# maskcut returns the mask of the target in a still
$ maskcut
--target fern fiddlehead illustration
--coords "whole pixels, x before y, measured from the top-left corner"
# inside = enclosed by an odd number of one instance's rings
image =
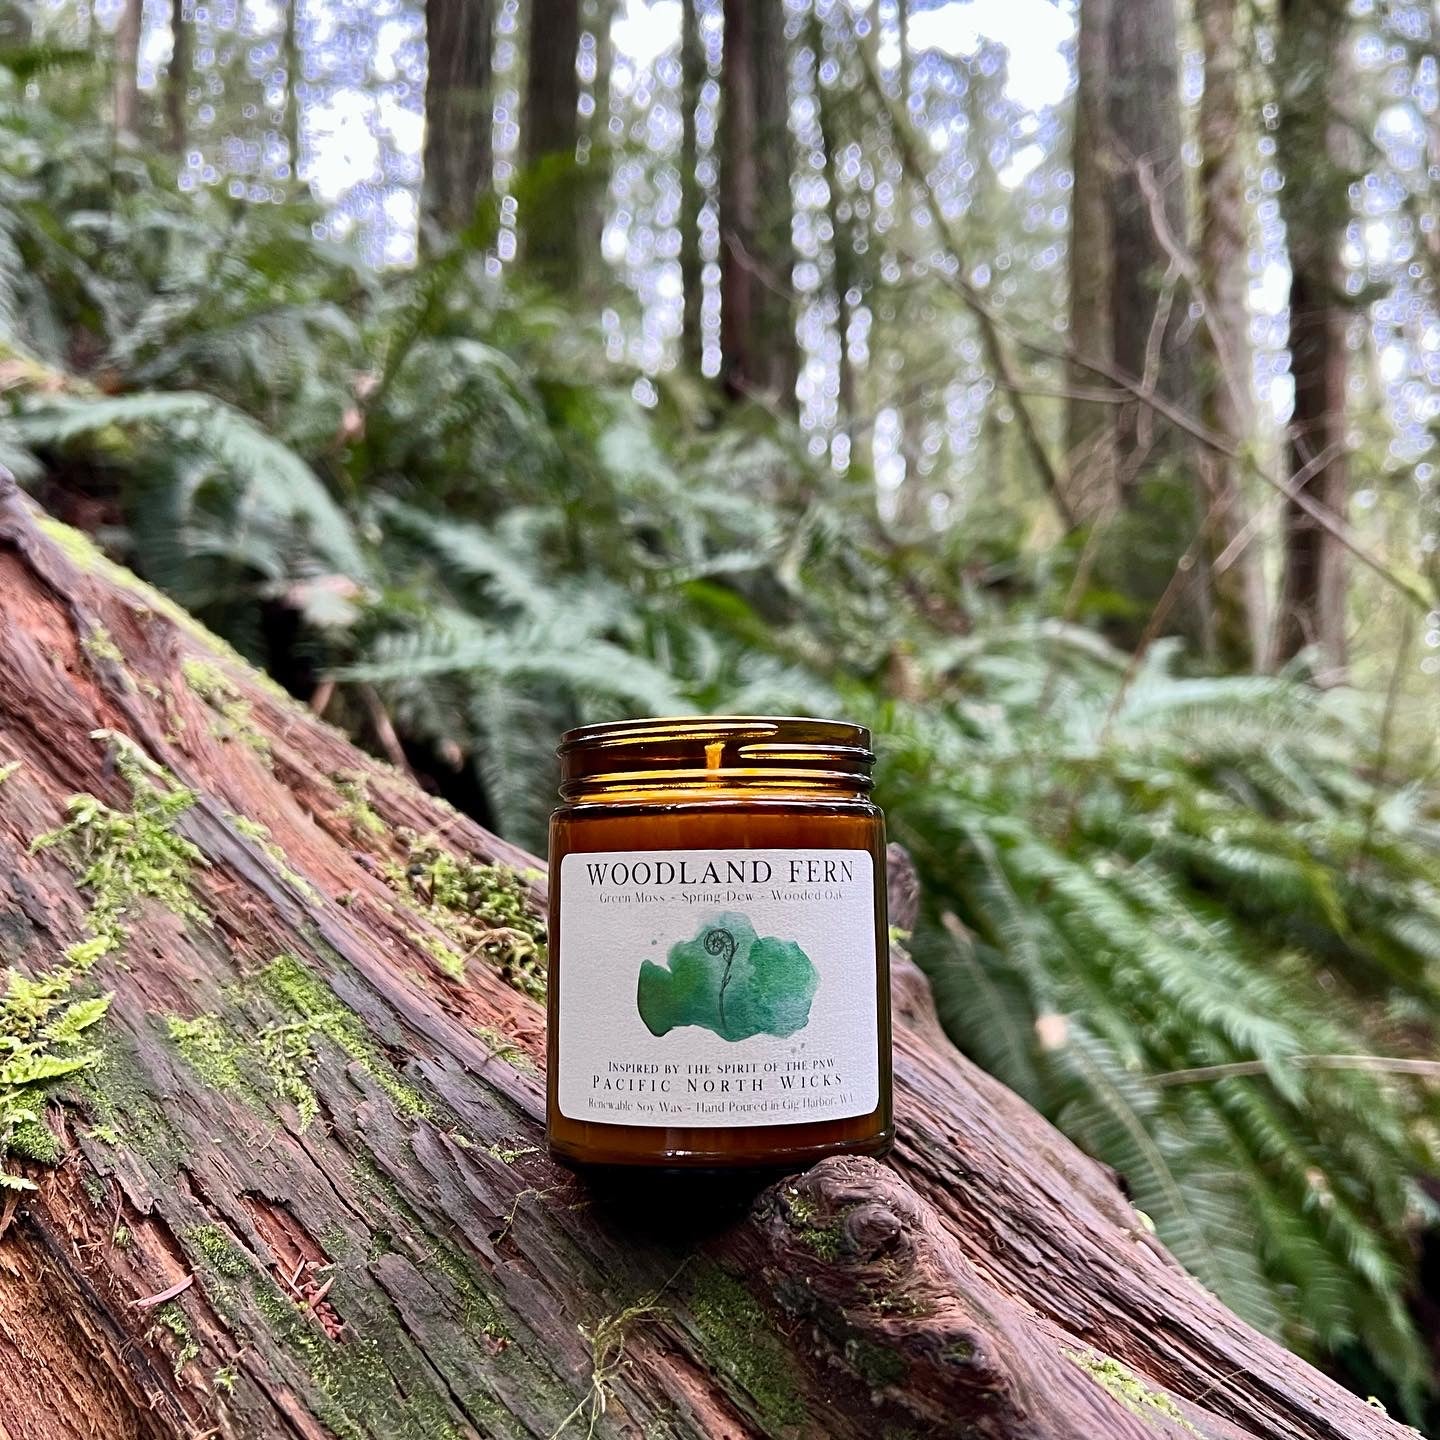
[[[731,977],[732,968],[737,948],[737,940],[729,930],[715,927],[706,934],[703,944],[707,953],[714,956],[724,956],[724,966],[718,993],[718,1012],[722,1034],[726,1032],[725,996]]]

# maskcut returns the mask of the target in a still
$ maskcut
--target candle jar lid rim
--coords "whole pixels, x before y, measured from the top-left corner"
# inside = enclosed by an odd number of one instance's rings
[[[694,714],[686,715],[643,717],[593,723],[565,731],[556,752],[562,756],[580,747],[672,740],[723,740],[742,739],[871,752],[871,734],[869,728],[856,722],[811,716],[781,716],[754,714]]]
[[[803,792],[861,796],[870,790],[874,757],[869,729],[853,722],[814,718],[743,715],[699,715],[634,719],[588,725],[566,732],[558,748],[562,772],[562,800],[635,800],[641,791],[652,796],[684,792],[718,800],[738,789],[753,798]]]

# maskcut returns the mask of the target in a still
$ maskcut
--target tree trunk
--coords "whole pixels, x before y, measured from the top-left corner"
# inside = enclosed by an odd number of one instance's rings
[[[28,0],[0,0],[0,46],[18,50],[30,46],[33,36],[34,20]]]
[[[792,413],[795,409],[799,360],[791,302],[792,286],[791,194],[792,150],[789,131],[788,52],[784,31],[785,9],[781,4],[754,4],[744,0],[724,0],[724,80],[721,119],[721,320],[722,382],[733,397],[754,397]]]
[[[138,74],[138,60],[143,18],[143,0],[123,0],[114,35],[113,115],[116,138],[122,142],[133,143],[139,138],[140,104]]]
[[[609,134],[610,106],[610,77],[614,60],[612,34],[615,0],[588,0],[585,13],[586,27],[594,41],[594,76],[588,87],[592,110],[582,132],[581,146],[584,168],[584,213],[579,234],[579,257],[587,295],[598,305],[604,301],[612,275],[603,253],[602,241],[609,210],[609,184],[614,138]]]
[[[425,97],[426,129],[423,160],[426,209],[437,224],[449,232],[461,229],[473,220],[478,200],[490,190],[492,182],[492,12],[489,0],[426,0],[427,76]]]
[[[1115,362],[1119,369],[1192,414],[1198,408],[1189,354],[1189,291],[1181,278],[1188,239],[1174,0],[1135,0],[1129,4],[1112,4],[1109,11],[1107,157],[1110,164],[1111,256],[1110,310]],[[1195,479],[1195,445],[1147,406],[1131,400],[1115,410],[1118,513],[1111,535],[1106,577],[1136,607],[1130,623],[1119,627],[1129,642],[1176,581],[1178,567],[1204,516]],[[1183,583],[1168,626],[1203,644],[1209,641],[1205,566],[1195,565],[1179,575]]]
[[[838,344],[838,407],[837,428],[852,438],[856,411],[855,377],[849,350],[849,334],[852,316],[851,289],[854,284],[855,256],[850,228],[843,217],[839,170],[836,158],[837,137],[832,106],[820,74],[825,50],[822,22],[812,13],[808,29],[808,39],[815,56],[814,96],[827,191],[826,212],[831,232],[832,282],[835,297]]]
[[[1283,0],[1277,69],[1281,80],[1281,112],[1276,146],[1287,181],[1280,196],[1291,266],[1289,349],[1295,397],[1288,442],[1290,476],[1311,500],[1342,520],[1348,504],[1348,465],[1345,439],[1348,312],[1341,298],[1339,247],[1350,212],[1342,127],[1331,108],[1331,86],[1352,68],[1347,62],[1348,20],[1342,0]],[[1328,679],[1342,678],[1346,662],[1346,568],[1344,547],[1293,499],[1284,505],[1282,527],[1284,570],[1276,624],[1275,657],[1281,663],[1311,644],[1317,648]]]
[[[680,260],[683,292],[682,347],[687,364],[696,376],[701,373],[704,348],[703,317],[703,263],[700,228],[705,193],[699,176],[698,110],[707,74],[705,46],[700,34],[697,0],[682,0],[681,65],[682,132],[680,158],[681,209],[680,218]]]
[[[286,4],[283,54],[286,76],[286,89],[284,105],[287,144],[289,151],[292,180],[298,181],[300,176],[302,108],[300,89],[304,77],[300,49],[298,27],[300,0],[287,0]]]
[[[67,1052],[81,1068],[48,1081],[43,1127],[10,1133],[17,1097],[41,1089],[0,1078],[2,1166],[37,1186],[0,1204],[0,1432],[33,1440],[192,1440],[198,1436],[458,1440],[479,1436],[864,1437],[903,1433],[1002,1440],[1242,1440],[1401,1440],[1402,1428],[1246,1327],[1174,1265],[1104,1171],[947,1043],[915,967],[895,955],[897,1149],[889,1162],[829,1160],[775,1183],[624,1184],[560,1169],[543,1152],[543,972],[450,948],[484,920],[453,909],[428,876],[464,874],[472,904],[517,881],[484,865],[516,866],[536,914],[545,888],[539,865],[356,750],[163,599],[33,510],[8,481],[0,485],[0,742],[6,766],[0,792],[0,959],[53,982],[0,1000],[1,1052],[71,1001],[109,990],[110,1006]],[[913,870],[892,868],[892,920],[914,922]]]
[[[165,81],[165,106],[167,122],[167,138],[171,153],[178,158],[184,158],[188,136],[188,94],[191,70],[191,29],[184,16],[184,0],[171,0],[170,15],[172,50]]]
[[[913,61],[909,37],[909,0],[895,0],[895,10],[898,57],[897,76],[902,103],[908,108],[912,84]]]
[[[525,169],[521,210],[526,263],[534,277],[555,289],[573,289],[580,275],[580,248],[586,202],[577,163],[579,81],[576,65],[580,33],[578,0],[533,0],[530,14],[525,105],[520,127]]]
[[[1112,0],[1080,0],[1076,46],[1077,84],[1073,125],[1071,219],[1069,254],[1069,341],[1078,355],[1108,364],[1115,360],[1111,314],[1111,263],[1110,166],[1107,160],[1108,51]],[[1080,522],[1093,523],[1118,505],[1118,487],[1115,471],[1115,414],[1113,405],[1084,398],[1070,398],[1067,407],[1066,499],[1071,512]],[[1069,366],[1069,382],[1075,391],[1095,390],[1096,375],[1076,363]]]
[[[1252,427],[1247,266],[1249,238],[1245,190],[1237,0],[1203,0],[1198,13],[1205,54],[1205,82],[1199,110],[1199,138],[1202,155],[1199,271],[1207,319],[1200,335],[1204,343],[1203,418],[1214,433],[1242,445]],[[1239,667],[1264,662],[1266,642],[1264,583],[1258,542],[1245,535],[1247,520],[1239,462],[1206,447],[1198,455],[1204,487],[1202,502],[1215,511],[1209,548],[1215,609],[1216,649],[1229,665]],[[1228,564],[1221,572],[1213,567],[1223,556]]]

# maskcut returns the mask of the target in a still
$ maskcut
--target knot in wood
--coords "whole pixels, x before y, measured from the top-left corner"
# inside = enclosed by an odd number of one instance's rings
[[[882,1202],[873,1202],[854,1207],[845,1218],[844,1231],[851,1248],[859,1259],[869,1261],[877,1259],[894,1250],[901,1242],[905,1227],[903,1219]]]

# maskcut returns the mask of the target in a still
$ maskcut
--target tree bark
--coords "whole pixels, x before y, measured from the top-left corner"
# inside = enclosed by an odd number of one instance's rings
[[[530,16],[525,106],[520,129],[525,171],[521,215],[526,263],[533,275],[552,289],[575,288],[581,269],[580,239],[584,226],[585,201],[577,166],[579,80],[576,66],[580,32],[578,0],[533,0]]]
[[[788,65],[784,5],[727,0],[724,6],[724,84],[721,115],[721,177],[720,181],[722,382],[730,396],[756,398],[794,413],[799,362],[792,305],[791,173],[793,168],[789,126]]]
[[[1277,150],[1287,180],[1280,196],[1291,266],[1289,347],[1295,395],[1288,440],[1290,471],[1311,499],[1342,520],[1348,509],[1348,464],[1345,438],[1348,312],[1342,298],[1338,248],[1350,213],[1343,127],[1332,109],[1331,86],[1352,68],[1347,61],[1348,18],[1341,0],[1283,0],[1277,67],[1282,84]],[[1308,646],[1316,646],[1327,678],[1342,679],[1346,662],[1346,564],[1344,547],[1297,504],[1288,501],[1282,519],[1284,570],[1276,623],[1275,658],[1283,663]]]
[[[1115,361],[1119,368],[1192,414],[1196,409],[1196,388],[1189,356],[1189,291],[1183,279],[1188,231],[1174,0],[1136,0],[1109,8],[1107,140],[1105,149],[1110,166],[1111,256],[1110,312]],[[1195,479],[1195,444],[1141,403],[1132,400],[1115,408],[1118,509],[1106,578],[1137,607],[1131,624],[1118,627],[1130,641],[1173,583],[1182,558],[1204,516]],[[1169,625],[1208,647],[1209,621],[1204,566],[1190,567]]]
[[[299,7],[300,0],[287,0],[283,41],[284,45],[283,55],[286,74],[286,89],[284,109],[287,144],[289,151],[292,180],[298,181],[300,176],[302,107],[300,94],[303,72],[298,31]]]
[[[493,16],[489,0],[426,0],[427,74],[425,102],[424,193],[428,213],[444,230],[459,230],[473,221],[478,200],[490,190],[492,182],[492,72]]]
[[[708,70],[703,39],[700,34],[697,0],[682,0],[681,63],[681,92],[682,130],[680,160],[681,207],[680,220],[680,261],[683,293],[682,348],[687,363],[694,374],[701,374],[704,346],[703,324],[704,270],[700,233],[704,191],[699,175],[698,109]]]
[[[1109,200],[1110,166],[1106,157],[1107,134],[1108,52],[1112,0],[1080,0],[1076,46],[1077,84],[1072,135],[1072,185],[1069,257],[1069,338],[1077,354],[1107,362],[1114,361],[1111,292],[1112,229]],[[1067,403],[1067,458],[1065,485],[1069,509],[1079,522],[1092,523],[1115,508],[1119,501],[1115,465],[1115,412],[1111,404],[1073,397]],[[1068,382],[1075,391],[1094,390],[1094,373],[1071,363]]]
[[[185,19],[183,0],[171,0],[170,21],[172,52],[165,79],[165,103],[168,142],[172,154],[180,159],[185,155],[188,135],[188,96],[191,68],[191,30]],[[287,77],[293,88],[293,77]]]
[[[895,13],[898,54],[897,76],[902,102],[908,111],[912,83],[913,61],[909,36],[909,0],[895,0]]]
[[[843,205],[836,151],[838,141],[831,101],[820,73],[825,50],[822,22],[812,12],[808,28],[808,39],[815,56],[814,95],[827,192],[826,211],[831,233],[832,267],[832,284],[835,297],[838,346],[838,407],[837,428],[852,438],[857,406],[854,371],[849,351],[849,334],[853,309],[850,294],[854,284],[855,256],[850,228],[842,214]]]
[[[138,139],[140,122],[140,104],[138,74],[138,61],[143,15],[143,0],[123,0],[115,31],[114,40],[113,115],[116,138],[130,144]]]
[[[614,142],[608,128],[610,117],[610,77],[614,60],[612,34],[616,0],[588,0],[585,12],[586,28],[594,38],[594,77],[588,88],[593,109],[582,131],[581,148],[584,170],[584,211],[578,238],[580,267],[585,277],[586,295],[598,305],[604,300],[612,275],[603,253],[602,241],[609,210],[609,183]]]
[[[22,49],[31,43],[33,35],[33,16],[27,0],[0,0],[0,44],[7,48]]]
[[[621,1184],[560,1169],[543,1153],[543,1012],[519,977],[482,956],[444,964],[446,912],[414,874],[436,858],[517,867],[537,908],[545,886],[537,863],[360,753],[159,596],[36,513],[8,480],[0,484],[0,748],[8,768],[0,793],[0,960],[36,975],[109,916],[120,943],[74,985],[114,993],[107,1013],[87,1034],[103,1058],[47,1091],[51,1162],[0,1160],[38,1187],[0,1205],[0,1430],[34,1439],[191,1440],[200,1435],[393,1440],[489,1436],[860,1437],[905,1433],[1004,1440],[1242,1440],[1401,1440],[1402,1428],[1245,1326],[1174,1265],[1104,1171],[947,1043],[915,967],[895,954],[897,1147],[891,1161],[829,1160],[775,1183]],[[76,793],[98,796],[120,822],[83,852],[34,841],[60,823]],[[138,815],[178,785],[192,792],[150,825],[195,847],[191,859],[159,865]],[[914,872],[897,860],[891,876],[893,922],[914,923]]]
[[[1245,192],[1238,6],[1235,0],[1201,0],[1199,19],[1205,55],[1205,81],[1199,109],[1199,140],[1202,153],[1199,275],[1207,319],[1201,333],[1205,360],[1202,417],[1214,433],[1242,445],[1252,426],[1247,265],[1249,237]],[[1216,649],[1229,665],[1242,667],[1265,660],[1266,634],[1264,585],[1258,542],[1244,539],[1247,519],[1239,462],[1205,446],[1198,454],[1204,488],[1203,503],[1214,510],[1209,549],[1215,605]],[[1217,574],[1213,563],[1226,555],[1227,569]]]

